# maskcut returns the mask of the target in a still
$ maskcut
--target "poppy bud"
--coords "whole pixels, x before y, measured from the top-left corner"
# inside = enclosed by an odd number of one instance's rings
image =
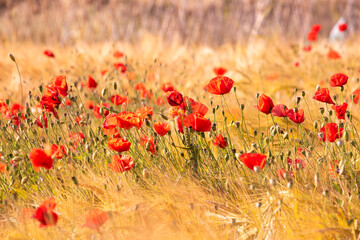
[[[296,99],[296,103],[299,104],[301,100],[301,97],[297,97]]]
[[[271,179],[270,178],[269,183],[271,186],[275,186],[276,184],[276,180],[275,179]]]
[[[258,93],[256,93],[256,98],[257,100],[260,96],[260,94]]]
[[[142,171],[143,176],[145,179],[149,179],[150,175],[148,170],[147,169],[143,169],[143,173]]]
[[[254,166],[253,171],[254,169],[255,174],[256,173],[260,172],[261,168],[258,166]]]
[[[236,127],[239,128],[240,126],[240,122],[236,121],[238,122],[235,122]]]
[[[344,87],[342,85],[340,88],[341,93],[342,92],[344,91]]]
[[[333,115],[333,111],[331,110],[329,110],[328,113],[329,116],[332,116]]]
[[[241,104],[240,107],[241,110],[244,110],[245,106],[244,104]]]
[[[21,185],[25,185],[28,180],[28,177],[26,176],[24,177],[23,177],[21,181]]]
[[[323,196],[326,197],[328,196],[329,192],[328,190],[324,190],[322,193]]]
[[[254,132],[254,136],[257,136],[257,132],[258,134],[257,130],[254,130],[253,134]]]
[[[117,83],[115,82],[114,81],[113,86],[114,90],[117,90]]]
[[[8,55],[13,62],[16,62],[16,60],[13,54],[9,53]]]
[[[283,135],[284,140],[285,139],[289,139],[289,135],[288,132],[285,132]]]
[[[263,205],[262,204],[261,202],[257,202],[256,205],[257,208],[259,208]]]
[[[302,91],[301,94],[304,98],[306,94],[305,91]]]
[[[107,90],[108,89],[104,88],[101,93],[101,96],[104,97],[105,97],[105,96],[107,92]]]

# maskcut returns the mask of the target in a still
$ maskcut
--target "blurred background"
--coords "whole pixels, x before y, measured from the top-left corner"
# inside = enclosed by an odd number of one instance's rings
[[[179,41],[186,44],[193,43],[200,43],[215,46],[230,42],[247,42],[256,36],[277,36],[288,39],[304,39],[312,24],[318,23],[322,25],[323,29],[320,34],[327,37],[332,27],[340,17],[344,17],[348,24],[348,37],[354,36],[360,29],[360,0],[76,0],[0,0],[0,36],[2,41],[31,41],[39,43],[58,43],[66,45],[80,40],[89,42],[118,41],[135,41],[145,34],[150,33],[161,37],[167,42]]]

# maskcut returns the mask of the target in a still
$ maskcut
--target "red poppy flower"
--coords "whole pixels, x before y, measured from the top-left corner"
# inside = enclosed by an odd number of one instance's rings
[[[310,45],[306,45],[308,46],[304,46],[303,49],[304,52],[310,52],[312,50],[312,46]]]
[[[303,109],[299,109],[296,113],[294,110],[295,109],[288,109],[286,113],[289,118],[289,119],[298,124],[302,123],[303,121],[304,123],[304,111]]]
[[[41,115],[37,118],[36,123],[40,128],[43,128],[45,126],[46,129],[48,126],[48,121],[46,115],[47,114],[43,114]],[[44,125],[42,124],[43,122],[44,124]]]
[[[263,169],[265,165],[266,161],[266,155],[257,153],[245,153],[240,156],[240,160],[244,163],[244,165],[254,171],[254,167],[257,166],[261,168],[259,169]]]
[[[41,108],[49,112],[53,113],[54,117],[59,118],[56,110],[60,104],[61,102],[57,96],[55,95],[51,96],[47,96],[43,95],[40,101]]]
[[[183,102],[183,98],[182,94],[175,90],[174,91],[166,92],[166,97],[169,104],[169,105],[174,106],[178,106],[182,104]]]
[[[341,57],[341,56],[337,51],[330,49],[327,55],[328,58],[331,59],[340,59]]]
[[[334,105],[332,107],[333,111],[334,109],[335,115],[336,115],[338,119],[342,119],[345,120],[345,115],[348,105],[347,103],[343,103],[343,104],[338,106]]]
[[[301,159],[294,159],[296,160],[290,159],[288,156],[287,161],[287,162],[290,168],[297,169],[301,166],[303,169],[305,166],[305,161]],[[301,153],[300,154],[301,156]]]
[[[338,128],[338,125],[335,123],[327,123],[325,126],[320,129],[320,133],[321,131],[323,133],[323,137],[320,140],[324,141],[333,142],[337,139],[341,137],[343,133],[343,128]]]
[[[268,115],[269,114],[271,113],[274,106],[274,105],[271,98],[263,94],[261,94],[258,101],[258,105],[256,106],[258,110]]]
[[[45,54],[46,56],[51,58],[55,58],[55,56],[53,52],[49,50],[45,50],[44,52],[44,56]]]
[[[225,148],[227,146],[227,142],[224,137],[220,134],[213,140],[213,145],[220,148]]]
[[[214,73],[218,76],[222,76],[222,75],[226,74],[227,71],[228,70],[222,67],[214,67],[213,69]]]
[[[119,128],[123,128],[127,130],[132,128],[133,127],[140,129],[143,121],[138,115],[132,112],[123,111],[125,112],[120,112],[117,116],[118,122],[118,126]]]
[[[347,24],[345,23],[341,24],[338,26],[339,31],[342,32],[346,31],[347,29]]]
[[[294,65],[295,67],[299,67],[299,62],[295,62]]]
[[[192,98],[186,97],[184,98],[187,99],[187,103],[188,103],[192,111],[192,113],[202,116],[205,116],[208,111],[208,108],[203,104],[199,102],[194,101]],[[182,102],[184,103],[180,105],[181,109],[186,110],[184,105],[185,101]]]
[[[113,113],[111,114],[110,114],[106,116],[102,125],[102,127],[106,129],[110,129],[115,128],[118,124],[118,115]]]
[[[312,31],[319,32],[321,30],[322,26],[319,24],[314,24],[311,28]]]
[[[110,104],[106,103],[102,103],[101,105],[100,103],[98,104],[94,107],[94,114],[95,118],[100,119],[103,117],[106,117],[109,113],[109,111],[104,108],[110,108]],[[103,113],[101,115],[100,113],[100,109],[102,105],[103,109]]]
[[[207,132],[211,131],[211,121],[198,114],[192,113],[185,117],[185,118],[183,121],[183,125],[186,127],[192,127],[193,130],[199,132]]]
[[[148,150],[149,151],[154,155],[158,154],[157,153],[156,149],[155,148],[154,140],[152,136],[142,136],[140,140],[140,142],[141,146]]]
[[[128,140],[120,138],[111,138],[108,140],[108,144],[109,148],[113,150],[118,152],[129,151],[131,144]]]
[[[52,156],[50,157],[60,159],[64,156],[62,155],[66,155],[66,151],[64,145],[58,146],[55,144],[47,144],[44,146],[44,150],[48,156]]]
[[[36,210],[34,216],[33,214],[33,218],[36,218],[40,223],[40,227],[45,227],[49,226],[56,225],[56,224],[58,220],[58,215],[55,213],[53,211],[56,205],[54,197],[51,197],[43,202]]]
[[[173,84],[169,82],[165,83],[164,82],[161,86],[161,90],[165,92],[173,91],[175,90]]]
[[[181,114],[180,111],[183,111],[177,106],[171,106],[168,111],[168,115],[172,118],[176,118],[175,117],[180,115]]]
[[[49,155],[42,149],[36,148],[34,148],[30,151],[29,156],[29,157],[31,161],[35,172],[38,172],[40,167],[42,167],[48,169],[48,170],[52,168],[53,166],[53,160],[51,157],[51,155]]]
[[[103,76],[109,71],[105,69],[100,71],[101,76]]]
[[[73,145],[74,146],[76,147],[79,143],[83,143],[85,138],[84,134],[80,132],[78,133],[70,133],[68,138],[68,142],[69,140]]]
[[[310,42],[312,41],[316,41],[318,36],[318,32],[314,31],[310,31],[307,36],[307,40]]]
[[[335,104],[331,98],[329,91],[329,89],[327,88],[322,88],[318,90],[315,94],[313,98],[314,99],[318,101],[330,104]]]
[[[210,93],[217,95],[222,95],[226,94],[230,92],[233,86],[234,82],[233,80],[225,76],[218,76],[212,79],[211,80],[207,86],[207,91]]]
[[[112,161],[109,165],[109,167],[112,171],[116,172],[120,172],[123,173],[123,172],[131,170],[134,166],[134,161],[131,156],[125,155],[115,155],[112,157]]]
[[[94,104],[93,101],[88,101],[85,103],[85,107],[88,109],[93,109],[94,108]]]
[[[70,106],[71,105],[71,101],[69,99],[65,99],[65,101],[64,101],[66,106]]]
[[[284,104],[278,104],[276,105],[272,108],[271,113],[273,116],[282,117],[287,117],[287,114],[286,113],[288,109]]]
[[[115,94],[117,95],[114,95],[110,97],[110,101],[117,106],[122,104],[127,103],[128,105],[129,101],[128,97],[119,95],[120,94]]]
[[[342,86],[346,84],[348,79],[348,75],[347,77],[346,75],[341,73],[338,73],[331,76],[330,81],[330,86],[333,87]]]
[[[93,90],[97,87],[97,83],[89,74],[88,78],[87,87],[92,90]]]
[[[179,115],[181,116],[177,117],[176,122],[178,131],[183,134],[184,134],[183,126],[183,122],[185,118],[185,115]]]
[[[168,123],[167,123],[158,122],[154,123],[154,129],[159,136],[163,136],[167,134],[169,132],[170,128],[170,124]]]
[[[151,107],[145,106],[141,108],[140,108],[135,111],[135,113],[142,121],[149,118],[150,115],[150,118],[153,114],[153,109]]]
[[[126,67],[123,63],[114,63],[113,65],[116,70],[122,72],[120,73],[125,73],[127,68]]]
[[[283,179],[285,179],[286,173],[288,173],[287,171],[282,168],[278,169],[277,169],[276,173],[277,171],[277,176]],[[291,170],[290,175],[292,178],[294,175],[294,174]]]
[[[358,89],[357,89],[351,94],[355,96],[354,97],[353,101],[356,105],[359,101],[360,93],[360,88]]]
[[[68,94],[68,86],[66,80],[66,76],[62,75],[61,76],[57,76],[52,79],[52,83],[53,85],[56,89],[60,95],[62,97],[66,97]]]
[[[165,99],[162,97],[158,97],[156,100],[156,104],[159,106],[164,106],[166,103]]]
[[[127,74],[127,78],[131,81],[136,79],[136,73],[134,72],[128,72]]]
[[[116,58],[120,58],[124,56],[124,53],[123,53],[119,51],[115,51],[113,54],[113,57]]]
[[[0,173],[5,173],[6,171],[6,166],[8,166],[4,163],[0,162]]]
[[[99,229],[109,218],[109,216],[107,212],[102,210],[95,209],[90,211],[86,214],[85,220],[85,224],[83,224],[83,227],[87,227],[91,229],[93,229],[99,231]]]

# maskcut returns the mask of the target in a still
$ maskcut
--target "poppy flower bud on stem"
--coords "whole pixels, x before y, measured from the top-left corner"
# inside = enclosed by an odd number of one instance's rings
[[[241,110],[244,110],[245,106],[244,104],[241,104],[240,107]]]
[[[323,107],[319,108],[320,115],[321,113],[323,116],[325,109]]]
[[[329,110],[328,113],[329,116],[332,116],[333,115],[333,111],[331,110]]]
[[[8,54],[8,55],[13,62],[16,62],[16,60],[13,54],[11,53]]]
[[[333,95],[334,102],[335,101],[337,100],[337,95]]]
[[[259,99],[260,95],[259,93],[256,93],[256,99]]]
[[[297,97],[296,99],[296,103],[299,104],[301,100],[301,97]]]
[[[276,184],[276,180],[274,179],[270,179],[269,182],[271,186],[275,186]]]
[[[301,93],[302,97],[305,97],[306,94],[305,91],[302,91]]]

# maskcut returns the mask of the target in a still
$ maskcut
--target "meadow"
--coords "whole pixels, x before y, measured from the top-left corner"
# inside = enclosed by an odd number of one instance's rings
[[[152,35],[147,35],[133,45],[127,42],[111,43],[79,43],[69,46],[38,45],[31,42],[6,42],[0,52],[1,119],[0,166],[0,237],[6,239],[358,239],[360,235],[359,216],[360,211],[359,196],[359,107],[360,49],[355,39],[334,43],[319,39],[311,44],[311,49],[301,41],[283,41],[277,38],[255,38],[251,44],[226,44],[211,48],[201,44],[185,45],[178,43],[169,44]]]

